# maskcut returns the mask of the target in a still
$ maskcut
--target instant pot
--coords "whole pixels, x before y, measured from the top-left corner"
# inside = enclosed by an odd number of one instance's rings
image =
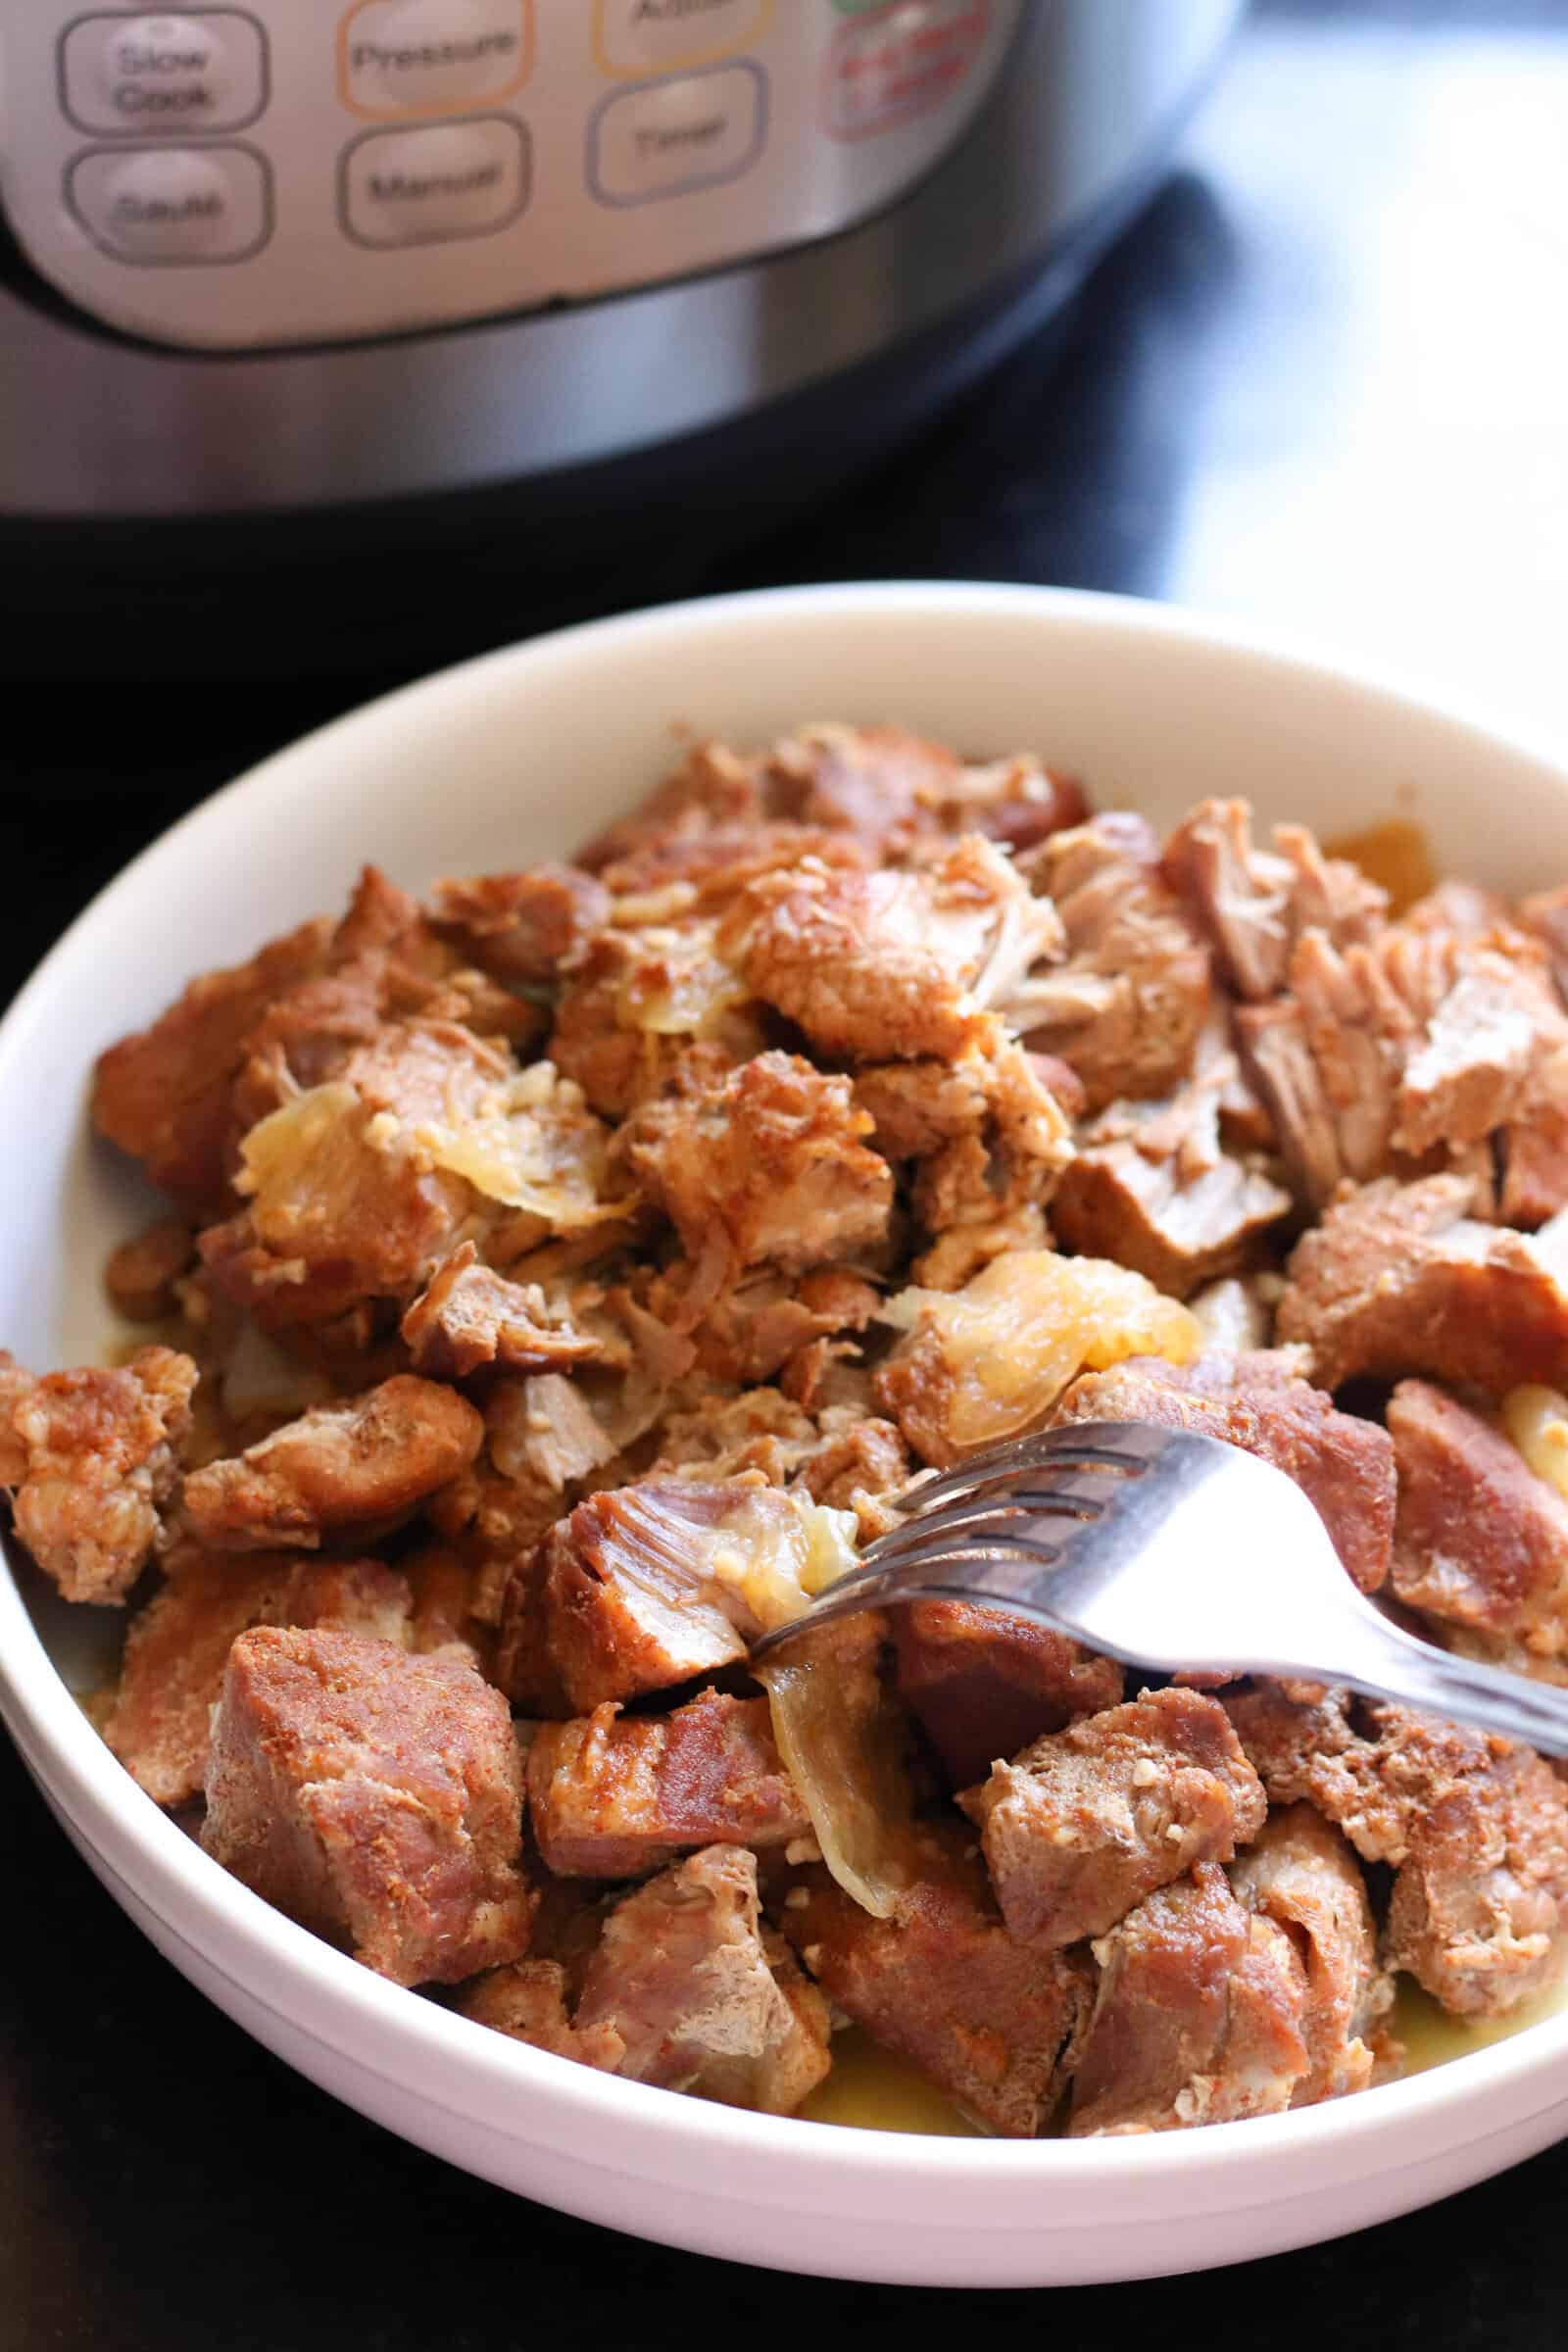
[[[68,0],[16,0],[0,18],[0,612],[7,662],[49,666],[85,626],[106,668],[178,665],[203,652],[244,669],[387,648],[464,617],[463,643],[510,632],[525,600],[640,601],[676,560],[814,495],[902,437],[1058,305],[1151,182],[1171,136],[1219,56],[1246,0],[270,0],[168,13]]]

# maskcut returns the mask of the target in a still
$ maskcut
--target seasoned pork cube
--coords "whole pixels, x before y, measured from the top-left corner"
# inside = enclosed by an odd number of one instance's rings
[[[1307,928],[1318,928],[1340,947],[1373,938],[1388,907],[1387,894],[1346,859],[1325,858],[1313,835],[1298,826],[1275,827],[1273,852],[1256,849],[1251,838],[1251,810],[1247,801],[1209,799],[1194,808],[1167,841],[1161,867],[1165,878],[1193,907],[1217,950],[1229,983],[1245,998],[1264,1001],[1285,987],[1293,949]]]
[[[885,1238],[893,1205],[893,1176],[886,1160],[865,1146],[872,1119],[854,1103],[849,1079],[819,1072],[798,1055],[768,1052],[693,1095],[649,1103],[623,1126],[617,1145],[646,1191],[674,1223],[692,1271],[691,1305],[697,1307],[750,1267],[764,1263],[794,1273],[875,1247]]]
[[[468,1663],[448,1653],[414,1656],[387,1642],[346,1633],[265,1628],[241,1635],[231,1648],[213,1733],[202,1841],[207,1851],[263,1897],[396,1983],[456,1982],[523,1955],[534,1899],[520,1871],[522,1767],[505,1701]]]
[[[586,1712],[603,1703],[663,1689],[741,1660],[756,1633],[800,1611],[809,1595],[854,1564],[853,1520],[751,1478],[725,1482],[651,1479],[592,1496],[554,1528],[512,1577],[504,1603],[499,1673],[502,1686],[520,1704],[544,1715]]]
[[[456,2004],[461,2013],[477,2023],[545,2051],[614,2074],[626,2053],[625,2041],[613,2022],[605,2021],[581,2032],[574,2027],[569,2014],[567,1972],[560,1962],[529,1957],[489,1971],[465,1987]]]
[[[978,832],[1021,851],[1064,825],[1080,823],[1088,811],[1082,791],[1073,779],[1044,770],[1033,758],[1023,754],[979,765],[963,764],[952,751],[893,726],[858,727],[821,722],[803,727],[774,747],[769,762],[769,779],[808,824],[845,827],[877,858],[890,860],[907,854],[916,842],[934,835]]]
[[[178,1480],[176,1448],[190,1428],[197,1368],[190,1358],[163,1347],[139,1348],[123,1368],[58,1371],[31,1383],[12,1365],[0,1389],[0,1413],[9,1402],[9,1427],[0,1447],[0,1469],[14,1492],[15,1530],[33,1559],[68,1600],[109,1605],[122,1601],[161,1541],[161,1511]]]
[[[613,2029],[625,2046],[616,2071],[630,2079],[697,2093],[730,2106],[790,2114],[830,2069],[827,2005],[798,1972],[787,1950],[760,1928],[755,1856],[736,1845],[712,1844],[667,1869],[626,1898],[611,1913],[587,1969],[573,2026],[580,2035]]]
[[[447,1386],[401,1374],[345,1402],[313,1409],[237,1457],[220,1460],[186,1478],[183,1493],[183,1512],[200,1540],[220,1548],[316,1547],[339,1531],[394,1524],[475,1461],[485,1428],[477,1411]]]
[[[1034,2138],[1049,2122],[1065,2082],[1091,1999],[1090,1972],[1079,1957],[1014,1940],[996,1912],[983,1871],[958,1824],[927,1830],[923,1838],[924,1875],[908,1886],[886,1920],[870,1915],[822,1871],[812,1870],[789,1892],[779,1916],[784,1932],[828,1998],[877,2041],[917,2065],[986,2130],[1010,2137]]]
[[[1550,1767],[1527,1748],[1393,1705],[1292,1686],[1261,1684],[1225,1701],[1240,1738],[1274,1805],[1305,1800],[1341,1827],[1363,1859],[1388,1863],[1396,1872],[1383,1941],[1385,1965],[1409,1970],[1446,2008],[1460,2015],[1501,2015],[1542,1984],[1554,1965],[1553,1941],[1568,1905],[1568,1802]]]
[[[1549,1669],[1568,1652],[1568,1503],[1556,1487],[1535,1473],[1511,1441],[1487,1418],[1423,1381],[1407,1381],[1396,1389],[1387,1416],[1398,1469],[1398,1509],[1393,1586],[1399,1600],[1462,1631],[1469,1644],[1519,1670]]]
[[[1058,1731],[1076,1718],[1115,1706],[1123,1695],[1123,1671],[1118,1662],[1093,1654],[1071,1639],[1035,1621],[954,1600],[925,1600],[891,1613],[898,1690],[940,1753],[954,1788],[964,1788],[984,1777],[997,1756],[1010,1756],[1045,1734]]]
[[[164,1584],[130,1622],[115,1706],[104,1727],[105,1740],[147,1793],[164,1806],[178,1806],[201,1794],[208,1765],[211,1714],[220,1695],[229,1650],[239,1635],[259,1625],[326,1627],[400,1642],[405,1639],[411,1597],[404,1577],[373,1559],[325,1562],[284,1553],[251,1555],[241,1560],[185,1546],[170,1556]]]
[[[860,1069],[856,1075],[856,1099],[874,1120],[873,1147],[887,1157],[904,1163],[910,1179],[910,1204],[928,1234],[996,1222],[1048,1198],[1073,1154],[1065,1099],[1077,1086],[1066,1066],[1025,1052],[995,1019],[956,1057],[895,1062]]]
[[[1302,1802],[1273,1812],[1247,1852],[1230,1867],[1232,1889],[1248,1910],[1272,1921],[1293,1937],[1303,1963],[1305,1999],[1299,2025],[1311,2065],[1294,2090],[1292,2106],[1304,2106],[1365,2087],[1390,2044],[1381,2021],[1393,1999],[1393,1981],[1378,1962],[1376,1931],[1361,1871],[1348,1840],[1311,1806]]]
[[[1303,2033],[1304,1996],[1301,1964],[1288,1934],[1269,1919],[1250,1916],[1235,1898],[1218,1864],[1200,1862],[1189,1876],[1151,1896],[1095,1944],[1101,1973],[1094,2011],[1075,2073],[1069,2137],[1142,2133],[1280,2111],[1289,2106],[1312,2064]]]
[[[439,1266],[426,1288],[404,1315],[400,1328],[416,1372],[437,1379],[459,1380],[493,1364],[514,1372],[549,1372],[594,1360],[602,1352],[600,1342],[575,1331],[565,1310],[552,1305],[539,1285],[519,1285],[477,1263],[473,1242],[466,1242]]]
[[[611,895],[594,877],[570,865],[543,863],[525,871],[437,882],[433,894],[442,932],[462,948],[470,960],[510,987],[551,982],[567,956],[610,918]]]
[[[1337,1200],[1295,1248],[1278,1312],[1277,1337],[1311,1348],[1315,1379],[1331,1389],[1359,1374],[1394,1379],[1409,1374],[1479,1386],[1499,1396],[1524,1380],[1559,1386],[1568,1376],[1568,1298],[1544,1255],[1523,1236],[1473,1218],[1474,1188],[1468,1178],[1444,1174],[1403,1186],[1390,1179],[1372,1183]]]
[[[1144,1898],[1201,1862],[1226,1861],[1260,1829],[1267,1809],[1263,1789],[1219,1703],[1196,1691],[1172,1687],[1085,1719],[1039,1740],[958,1800],[979,1828],[993,1886],[1010,1933],[1053,1949],[1102,1934]]]
[[[174,1311],[174,1285],[195,1260],[195,1234],[188,1223],[174,1218],[160,1220],[118,1247],[109,1257],[105,1278],[110,1300],[121,1314],[133,1321],[158,1321]]]
[[[1115,1102],[1081,1136],[1079,1150],[1052,1199],[1053,1227],[1065,1247],[1130,1266],[1171,1295],[1186,1298],[1200,1286],[1247,1265],[1292,1207],[1291,1196],[1275,1181],[1258,1153],[1227,1150],[1224,1127],[1227,1092],[1239,1082],[1237,1063],[1220,1035],[1209,1052],[1200,1040],[1196,1075],[1172,1095],[1147,1102]]]
[[[248,1037],[276,996],[322,968],[332,925],[324,917],[270,944],[247,963],[195,979],[151,1028],[122,1040],[101,1056],[95,1074],[92,1113],[97,1130],[141,1163],[153,1184],[197,1211],[222,1204],[227,1189],[226,1152],[230,1138],[232,1085],[245,1057]]]
[[[710,1690],[667,1716],[621,1717],[613,1702],[600,1706],[588,1717],[539,1726],[528,1751],[527,1784],[534,1838],[546,1866],[557,1875],[612,1880],[640,1876],[662,1867],[686,1848],[721,1842],[770,1848],[809,1833],[809,1820],[777,1752],[766,1698],[744,1700]]]
[[[1154,1358],[1136,1358],[1075,1382],[1054,1416],[1057,1422],[1140,1420],[1215,1437],[1243,1447],[1292,1477],[1318,1510],[1350,1576],[1362,1591],[1375,1591],[1385,1582],[1391,1565],[1395,1526],[1396,1489],[1393,1448],[1388,1434],[1375,1423],[1336,1410],[1329,1396],[1298,1374],[1298,1359],[1287,1350],[1233,1351],[1213,1348],[1185,1368]]]
[[[758,884],[732,917],[719,943],[738,957],[750,990],[799,1024],[820,1054],[868,1061],[956,1056],[983,1034],[987,1006],[1004,1007],[1035,962],[1059,951],[1060,925],[1048,900],[1034,900],[1004,856],[973,836],[918,870],[834,871],[812,861]]]
[[[1027,1043],[1065,1061],[1081,1081],[1091,1112],[1121,1097],[1140,1099],[1166,1093],[1189,1075],[1211,1004],[1210,954],[1186,906],[1159,876],[1159,844],[1142,817],[1115,811],[1053,836],[1024,859],[1036,887],[1055,904],[1064,929],[1068,956],[1057,971],[1033,983]]]

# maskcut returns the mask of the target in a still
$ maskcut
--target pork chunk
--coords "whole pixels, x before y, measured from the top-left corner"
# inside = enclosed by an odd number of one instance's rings
[[[925,1833],[925,1873],[900,1897],[891,1918],[873,1918],[822,1871],[805,1873],[779,1914],[784,1932],[828,1998],[880,2044],[911,2060],[985,2130],[1015,2138],[1035,2138],[1049,2123],[1066,2080],[1090,2002],[1090,1974],[1081,1957],[1015,1941],[997,1914],[979,1861],[970,1859],[963,1831],[956,1824]]]
[[[1254,1155],[1241,1156],[1224,1149],[1221,1134],[1222,1092],[1236,1064],[1228,1054],[1216,1054],[1201,1074],[1168,1098],[1147,1104],[1116,1102],[1087,1130],[1052,1200],[1052,1220],[1060,1241],[1070,1249],[1129,1265],[1169,1294],[1186,1298],[1200,1286],[1245,1267],[1292,1207],[1292,1199]]]
[[[1062,922],[1068,955],[1058,970],[1033,983],[1026,1040],[1035,1050],[1061,1057],[1082,1082],[1089,1110],[1098,1111],[1121,1096],[1136,1099],[1167,1093],[1189,1075],[1210,1005],[1210,955],[1188,911],[1158,874],[1159,845],[1142,818],[1116,812],[1054,835],[1024,859],[1036,888],[1053,900]]]
[[[791,2113],[830,2069],[826,2001],[801,1976],[788,1952],[760,1927],[755,1855],[738,1845],[712,1844],[674,1865],[623,1899],[611,1914],[588,1967],[573,2026],[580,2035],[612,2029],[624,2044],[616,2072],[633,2080],[697,2093],[721,2103],[770,2113]]]
[[[520,1957],[527,1947],[533,1897],[520,1871],[522,1770],[506,1704],[469,1663],[449,1654],[412,1656],[390,1643],[348,1633],[263,1628],[241,1635],[229,1652],[207,1775],[206,1850],[264,1898],[397,1984],[453,1983]]]
[[[229,1650],[239,1635],[257,1626],[327,1627],[402,1643],[411,1605],[404,1578],[375,1560],[321,1562],[285,1553],[252,1555],[242,1560],[186,1546],[170,1556],[164,1584],[130,1622],[115,1705],[104,1726],[105,1740],[144,1790],[162,1805],[174,1808],[202,1794],[208,1765],[211,1714],[220,1695]]]
[[[439,926],[444,936],[460,945],[470,960],[510,988],[551,982],[566,958],[609,919],[612,899],[600,881],[576,867],[546,862],[523,871],[437,882],[433,893]]]
[[[560,1962],[528,1957],[488,1971],[464,1987],[456,2003],[459,2012],[479,2024],[554,2055],[614,2074],[625,2054],[625,2042],[613,2023],[606,2022],[579,2033],[569,2014],[567,1971]]]
[[[594,1360],[601,1352],[600,1343],[574,1329],[566,1311],[548,1300],[540,1285],[517,1285],[477,1262],[474,1243],[466,1241],[443,1262],[402,1319],[401,1332],[416,1371],[433,1378],[458,1381],[490,1364],[520,1372],[549,1372]]]
[[[230,1092],[247,1051],[246,1041],[270,1004],[291,985],[322,968],[332,925],[323,917],[270,943],[247,963],[197,978],[152,1027],[122,1040],[100,1057],[95,1074],[91,1114],[98,1131],[141,1163],[152,1183],[195,1210],[208,1212],[224,1201],[227,1186],[226,1152],[230,1134]]]
[[[1050,1197],[1072,1152],[1070,1129],[1046,1057],[1027,1054],[994,1020],[963,1053],[949,1060],[926,1059],[878,1065],[860,1070],[856,1079],[857,1101],[871,1114],[875,1150],[906,1166],[912,1207],[927,1232],[934,1235],[1003,1220]]]
[[[1387,911],[1387,895],[1346,859],[1325,859],[1314,838],[1300,827],[1275,827],[1273,853],[1253,846],[1250,808],[1247,801],[1210,799],[1193,809],[1165,844],[1163,877],[1191,904],[1219,956],[1226,978],[1243,998],[1265,1001],[1285,986],[1292,951],[1305,929],[1315,926],[1339,946],[1372,938]]]
[[[339,1404],[315,1408],[238,1456],[213,1463],[185,1479],[183,1514],[202,1543],[233,1550],[293,1545],[312,1549],[346,1530],[394,1524],[474,1462],[483,1441],[484,1425],[476,1410],[449,1387],[402,1374]]]
[[[1304,2032],[1303,1969],[1289,1936],[1270,1919],[1250,1916],[1236,1899],[1218,1864],[1200,1862],[1189,1876],[1152,1895],[1094,1945],[1100,1976],[1094,2010],[1076,2073],[1068,2137],[1142,2133],[1280,2111],[1290,2106],[1312,2066]]]
[[[1298,1245],[1289,1263],[1275,1329],[1281,1342],[1302,1342],[1311,1348],[1315,1378],[1329,1389],[1360,1374],[1396,1379],[1411,1373],[1456,1383],[1471,1382],[1499,1396],[1522,1381],[1560,1385],[1568,1375],[1568,1296],[1528,1239],[1472,1218],[1473,1188],[1465,1177],[1442,1175],[1403,1185],[1387,1178],[1347,1194]]]
[[[121,1602],[161,1542],[161,1514],[178,1480],[177,1447],[189,1431],[197,1369],[189,1357],[163,1347],[140,1348],[122,1369],[88,1368],[52,1373],[34,1382],[7,1382],[10,1425],[2,1463],[12,1492],[16,1532],[38,1566],[69,1600],[108,1605]]]
[[[510,1695],[534,1712],[557,1717],[663,1689],[741,1660],[756,1633],[798,1612],[809,1594],[853,1564],[852,1522],[800,1496],[743,1477],[728,1482],[648,1479],[592,1496],[557,1525],[511,1578],[503,1609],[499,1676]]]
[[[1064,825],[1082,822],[1087,811],[1082,790],[1073,779],[1048,771],[1024,754],[981,764],[963,764],[952,751],[894,726],[858,727],[823,722],[803,727],[774,747],[767,763],[768,782],[807,825],[845,828],[878,860],[895,861],[930,835],[979,832],[1017,851],[1032,846]]]
[[[177,1218],[160,1220],[118,1247],[109,1257],[105,1279],[110,1300],[121,1314],[133,1321],[157,1321],[174,1311],[175,1302],[174,1285],[195,1260],[195,1236],[189,1224]]]
[[[1143,1899],[1200,1862],[1227,1861],[1260,1830],[1267,1809],[1262,1788],[1219,1703],[1193,1690],[1171,1687],[1084,1719],[1038,1740],[958,1799],[978,1827],[993,1886],[1010,1934],[1054,1949],[1103,1934]]]
[[[798,1055],[768,1052],[696,1096],[649,1104],[622,1128],[618,1145],[643,1188],[673,1221],[692,1271],[684,1304],[690,1317],[745,1269],[765,1263],[791,1274],[878,1246],[886,1235],[893,1204],[893,1176],[887,1162],[865,1145],[872,1119],[855,1106],[848,1078],[822,1074]]]
[[[1300,2024],[1311,2069],[1297,2084],[1290,2104],[1300,2107],[1366,2087],[1389,2041],[1380,2022],[1393,1999],[1393,1982],[1378,1962],[1376,1931],[1361,1871],[1346,1838],[1304,1802],[1272,1812],[1250,1847],[1229,1870],[1233,1890],[1249,1911],[1274,1922],[1292,1937],[1303,1962],[1305,1998]]]
[[[568,1723],[540,1725],[528,1752],[527,1783],[534,1838],[546,1866],[557,1875],[614,1881],[662,1869],[685,1848],[713,1844],[775,1847],[808,1833],[809,1821],[776,1750],[766,1698],[744,1700],[708,1690],[667,1716],[622,1717],[612,1702]]]
[[[1409,1380],[1396,1389],[1387,1416],[1398,1470],[1398,1511],[1393,1586],[1399,1600],[1462,1631],[1499,1662],[1523,1669],[1548,1667],[1568,1650],[1568,1503],[1553,1485],[1535,1474],[1517,1448],[1491,1421],[1430,1384]]]
[[[1123,1668],[1037,1621],[954,1600],[924,1600],[891,1614],[898,1690],[937,1748],[955,1789],[983,1778],[997,1755],[1007,1756],[1077,1719],[1114,1706],[1122,1699]]]
[[[1005,1007],[1035,963],[1057,951],[1060,935],[1054,909],[1031,896],[1004,855],[979,839],[968,839],[918,871],[845,872],[807,864],[758,885],[730,921],[729,936],[753,993],[796,1022],[821,1054],[867,1061],[956,1056],[982,1034],[985,1009]]]
[[[1554,1945],[1568,1898],[1568,1804],[1551,1768],[1526,1748],[1396,1706],[1290,1686],[1261,1684],[1225,1701],[1244,1746],[1275,1805],[1306,1800],[1342,1828],[1362,1858],[1390,1864],[1396,1873],[1382,1947],[1386,1966],[1408,1969],[1445,2008],[1461,2015],[1501,2015],[1542,1984],[1555,1964]]]
[[[1283,1471],[1301,1488],[1321,1515],[1348,1571],[1362,1591],[1377,1591],[1391,1566],[1395,1522],[1395,1471],[1391,1439],[1377,1424],[1336,1410],[1327,1395],[1300,1377],[1290,1350],[1232,1351],[1215,1349],[1185,1368],[1155,1359],[1135,1359],[1074,1382],[1057,1409],[1056,1422],[1141,1420],[1216,1437],[1245,1448]]]

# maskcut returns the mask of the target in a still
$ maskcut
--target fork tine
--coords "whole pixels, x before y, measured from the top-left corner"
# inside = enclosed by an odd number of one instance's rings
[[[962,1498],[933,1512],[910,1514],[902,1527],[874,1541],[880,1556],[889,1556],[903,1541],[915,1537],[925,1538],[935,1533],[955,1536],[973,1524],[1005,1525],[1013,1515],[1055,1517],[1077,1522],[1093,1521],[1102,1515],[1106,1505],[1098,1499],[1047,1490],[1008,1488]]]
[[[1147,1459],[1127,1447],[1072,1435],[1065,1430],[1043,1432],[991,1449],[912,1487],[894,1499],[892,1507],[914,1514],[965,1494],[1004,1484],[1024,1470],[1036,1475],[1060,1470],[1106,1468],[1137,1476],[1148,1468]]]

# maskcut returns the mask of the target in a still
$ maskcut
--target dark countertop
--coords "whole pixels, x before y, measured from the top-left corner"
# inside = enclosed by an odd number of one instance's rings
[[[1309,633],[1358,656],[1415,668],[1545,733],[1568,722],[1561,613],[1568,577],[1568,9],[1561,0],[1298,0],[1261,8],[1226,80],[1187,138],[1172,177],[1074,308],[906,457],[823,515],[681,587],[906,573],[1052,580],[1184,599]],[[368,2126],[268,2057],[177,1979],[99,1889],[0,1740],[0,1841],[11,1930],[0,1952],[0,2345],[4,2351],[309,2352],[346,2340],[366,2352],[655,2339],[680,2325],[735,2327],[739,2339],[844,2324],[879,2343],[935,2315],[936,2296],[793,2280],[665,2253],[508,2199]],[[1502,2340],[1515,2352],[1560,2339],[1564,2311],[1551,2252],[1568,2186],[1568,2147],[1424,2215],[1221,2278],[1072,2293],[1049,2306],[1010,2292],[986,2307],[1000,2323],[1199,2331],[1219,2346],[1274,2331],[1292,2307],[1328,2334],[1431,2352]],[[212,679],[174,709],[152,698],[153,735],[125,723],[123,692],[7,691],[13,741],[26,745],[0,825],[18,876],[0,955],[3,995],[95,888],[191,800],[379,681],[325,678],[260,693]]]

